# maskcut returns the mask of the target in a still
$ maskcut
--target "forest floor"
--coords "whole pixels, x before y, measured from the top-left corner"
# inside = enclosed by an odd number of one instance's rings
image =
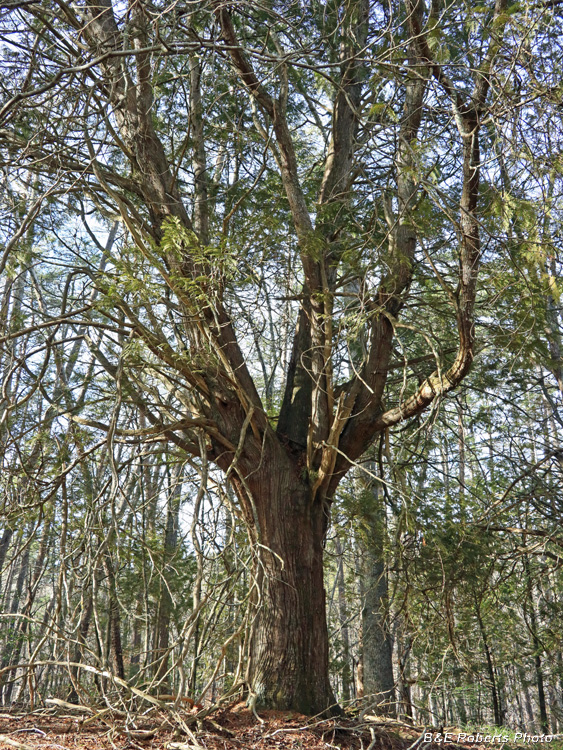
[[[116,717],[111,721],[107,715],[102,719],[82,714],[54,713],[52,709],[23,714],[0,713],[0,750],[6,750],[177,750],[300,750],[325,750],[337,748],[344,750],[422,750],[443,750],[443,743],[424,742],[424,730],[380,717],[365,717],[361,724],[354,717],[318,721],[292,712],[260,711],[259,719],[242,703],[218,712],[200,722],[188,725],[193,716],[187,714],[183,732],[178,730],[178,723],[165,714],[146,716],[128,727],[123,719]],[[531,746],[509,743],[503,745],[474,742],[449,745],[450,750],[489,750],[493,747],[508,749]],[[561,750],[561,742],[541,743],[542,750]]]

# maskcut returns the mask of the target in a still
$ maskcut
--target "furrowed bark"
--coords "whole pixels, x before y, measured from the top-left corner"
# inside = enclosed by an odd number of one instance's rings
[[[291,709],[307,714],[334,712],[337,708],[328,675],[328,635],[326,621],[326,597],[323,579],[323,547],[328,519],[322,503],[312,501],[310,484],[303,478],[301,468],[291,459],[272,432],[264,446],[256,445],[244,460],[245,485],[252,497],[256,533],[255,546],[257,582],[256,621],[251,645],[250,664],[247,677],[253,699],[260,707]],[[243,497],[243,503],[248,507],[248,500]]]

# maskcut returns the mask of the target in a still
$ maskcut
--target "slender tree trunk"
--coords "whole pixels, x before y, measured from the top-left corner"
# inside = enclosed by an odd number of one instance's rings
[[[356,698],[364,698],[364,682],[363,675],[364,671],[363,662],[363,654],[364,650],[363,643],[363,630],[362,621],[360,617],[358,632],[358,647],[359,657],[355,674],[355,692]],[[361,545],[355,544],[355,570],[357,582],[357,591],[360,602],[364,602],[365,592],[362,570]]]
[[[557,656],[558,689],[556,688],[558,699],[558,709],[557,715],[559,726],[562,727],[563,725],[563,655],[560,651]],[[553,707],[552,710],[553,713]]]
[[[523,703],[526,709],[527,721],[531,726],[534,726],[535,720],[529,688],[529,685],[526,673],[523,667],[519,667],[518,671],[523,699]]]
[[[10,613],[14,614],[18,612],[19,603],[21,599],[26,578],[28,574],[30,557],[29,546],[28,544],[25,548],[21,558],[20,567],[16,581],[15,589],[10,607]]]
[[[535,668],[536,680],[538,691],[538,701],[540,716],[540,728],[543,733],[547,734],[549,731],[549,725],[546,705],[544,681],[541,656],[541,646],[537,634],[535,610],[532,604],[530,613],[530,617],[532,628],[532,636],[535,655]]]
[[[168,502],[167,517],[163,549],[163,560],[159,607],[157,625],[157,652],[156,657],[160,659],[155,676],[157,680],[164,678],[168,670],[169,658],[167,654],[170,640],[170,622],[174,605],[170,590],[171,581],[170,580],[171,566],[178,542],[178,516],[180,507],[181,487],[179,480],[180,469],[174,474]]]
[[[517,713],[518,723],[521,727],[525,725],[524,710],[522,695],[519,682],[516,675],[516,671],[514,665],[512,665],[514,690],[513,692],[516,703],[517,709]]]
[[[385,508],[376,482],[364,483],[362,507],[365,509],[359,534],[362,547],[362,559],[364,594],[362,605],[363,663],[364,696],[368,700],[377,703],[379,712],[388,715],[395,715],[395,686],[392,661],[393,643],[391,631],[384,541],[386,532]],[[375,469],[375,464],[370,464],[371,469]]]
[[[4,612],[8,611],[8,603],[10,599],[10,593],[12,589],[13,583],[16,573],[16,568],[15,561],[12,559],[8,567],[6,579],[1,592],[0,593],[0,612]],[[19,547],[19,539],[16,542],[16,547]],[[0,638],[0,647],[2,642]]]
[[[458,476],[459,486],[459,512],[461,520],[465,522],[466,514],[466,495],[465,491],[466,475],[466,434],[464,422],[463,396],[460,396],[457,407],[458,415],[458,434],[459,466]]]
[[[195,554],[197,570],[192,592],[193,608],[195,615],[195,620],[192,638],[192,648],[193,658],[189,681],[189,691],[194,696],[197,692],[198,669],[200,660],[201,626],[202,612],[200,608],[202,597],[204,570],[204,556],[198,531],[198,527],[202,522],[201,516],[202,504],[208,484],[208,465],[205,461],[202,466],[202,473],[200,481],[200,485],[194,505],[192,522],[190,531],[191,539]]]
[[[481,614],[480,604],[476,597],[475,599],[476,613],[482,639],[487,665],[493,706],[494,720],[496,726],[503,726],[503,718],[500,703],[496,677],[491,652],[488,641],[485,626]]]
[[[0,668],[3,669],[12,664],[17,663],[21,645],[21,637],[20,629],[21,623],[14,619],[10,623],[6,631],[6,637],[4,643],[4,650],[0,664]],[[29,568],[29,545],[27,545],[22,555],[14,593],[9,610],[11,614],[17,614]],[[6,704],[10,701],[13,688],[13,681],[14,675],[11,673],[6,673],[0,683],[0,692],[2,693],[3,703]]]
[[[339,558],[339,562],[337,572],[337,581],[339,612],[340,630],[342,644],[342,668],[341,672],[342,686],[342,700],[349,703],[351,695],[350,689],[351,679],[350,656],[350,644],[345,584],[343,550],[338,536],[335,540],[336,552]]]
[[[540,717],[540,728],[543,733],[548,733],[549,727],[546,704],[545,693],[544,678],[541,659],[542,649],[538,633],[536,609],[534,599],[534,588],[531,576],[528,556],[524,556],[523,566],[524,566],[527,584],[528,602],[523,611],[527,617],[533,645],[535,674],[538,693],[538,702]]]
[[[550,707],[550,731],[554,734],[558,734],[560,725],[559,724],[561,717],[561,702],[555,684],[549,684],[547,689],[548,697],[548,703]]]
[[[364,694],[371,700],[376,697],[380,713],[395,715],[395,696],[392,657],[392,638],[389,625],[388,590],[385,566],[382,560],[366,555],[365,565],[366,595],[362,610],[364,678]]]
[[[84,645],[85,645],[89,630],[93,612],[93,593],[89,586],[85,596],[82,596],[82,611],[77,636],[77,642],[74,650],[73,661],[78,664],[82,661]],[[79,678],[79,667],[73,666],[70,671],[71,677],[71,687],[68,699],[69,703],[77,703],[79,700],[78,689],[77,689]]]
[[[29,625],[29,619],[37,592],[40,579],[43,573],[52,531],[52,524],[54,509],[52,504],[48,506],[45,516],[43,532],[42,532],[37,555],[29,584],[27,596],[21,611],[22,616],[14,630],[14,639],[3,660],[2,666],[18,663]],[[18,579],[18,588],[23,582],[23,577],[26,577],[29,563],[29,547],[27,547],[22,562],[22,575]],[[9,682],[6,686],[4,697],[7,703],[10,700],[15,682]],[[13,602],[12,609],[15,613],[18,608],[18,603],[21,592],[21,588],[17,593],[18,599]]]
[[[410,655],[412,647],[412,638],[403,623],[402,627],[397,628],[397,643],[398,665],[399,689],[399,705],[398,718],[413,722],[414,716],[411,690],[410,673]]]
[[[142,637],[140,623],[142,619],[143,607],[143,603],[141,598],[139,598],[133,617],[132,640],[131,647],[130,670],[130,677],[132,678],[139,671],[140,659],[140,654],[142,643]]]
[[[454,676],[456,690],[455,693],[455,703],[457,715],[462,726],[466,726],[468,722],[468,717],[466,708],[464,695],[462,690],[463,686],[461,677],[462,677],[460,669],[455,669]]]
[[[103,565],[108,583],[109,611],[109,620],[108,624],[110,651],[112,664],[112,668],[117,676],[124,680],[125,676],[121,634],[121,624],[114,569],[113,564],[108,551],[103,555]]]
[[[13,529],[9,527],[5,527],[4,531],[0,540],[0,584],[1,586],[2,575],[5,559],[12,537],[13,533]]]

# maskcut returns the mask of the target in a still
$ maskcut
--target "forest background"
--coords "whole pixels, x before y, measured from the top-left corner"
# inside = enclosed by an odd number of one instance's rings
[[[1,63],[0,154],[3,181],[0,268],[0,446],[0,697],[3,704],[34,707],[49,699],[138,710],[164,692],[211,704],[244,693],[253,706],[320,713],[361,700],[375,710],[426,725],[503,725],[556,733],[563,727],[562,557],[563,365],[561,345],[562,19],[558,0],[481,5],[461,0],[246,2],[16,0],[0,4]]]

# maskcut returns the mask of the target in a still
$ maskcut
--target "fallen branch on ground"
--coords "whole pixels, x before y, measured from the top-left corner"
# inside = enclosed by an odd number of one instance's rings
[[[5,742],[8,746],[16,748],[19,750],[35,750],[31,746],[17,741],[5,735],[0,735],[0,742]]]

